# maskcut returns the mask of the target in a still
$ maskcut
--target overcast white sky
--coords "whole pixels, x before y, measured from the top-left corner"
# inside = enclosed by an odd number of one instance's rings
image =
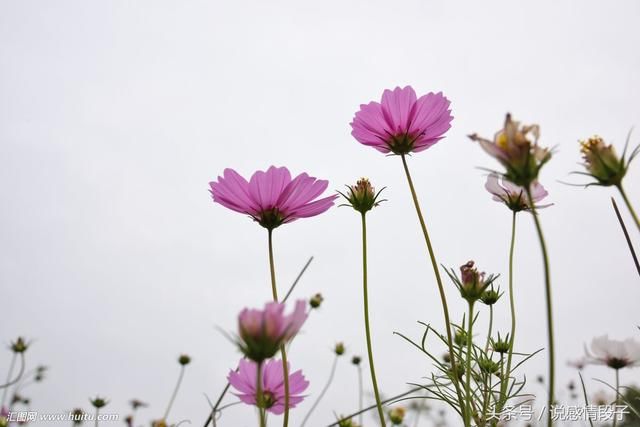
[[[418,92],[443,91],[451,100],[455,121],[445,140],[409,160],[440,262],[454,267],[474,258],[484,271],[506,274],[510,212],[489,198],[479,166],[492,167],[496,164],[464,135],[476,131],[489,137],[501,125],[505,111],[542,127],[542,145],[557,146],[557,153],[540,177],[555,205],[541,214],[551,255],[560,375],[558,393],[562,399],[575,372],[563,367],[566,360],[582,354],[583,344],[598,334],[638,338],[640,284],[609,202],[610,189],[567,187],[557,180],[581,180],[567,175],[580,160],[576,140],[597,133],[621,146],[631,126],[640,126],[640,4],[636,1],[529,1],[525,2],[343,1],[305,2],[283,1],[0,1],[0,277],[2,312],[0,339],[5,343],[21,334],[35,340],[27,359],[52,367],[45,384],[30,389],[33,407],[43,413],[88,406],[87,397],[100,393],[113,400],[106,412],[125,413],[128,399],[139,398],[152,404],[141,413],[144,421],[161,416],[178,373],[177,356],[184,351],[194,356],[170,418],[202,424],[209,408],[203,392],[215,399],[240,355],[214,328],[234,329],[237,312],[243,307],[260,305],[270,298],[265,231],[245,218],[210,202],[207,183],[229,166],[244,174],[276,164],[330,180],[332,190],[368,175],[376,186],[387,186],[387,203],[370,214],[371,315],[381,388],[389,396],[432,371],[430,363],[391,332],[420,336],[417,319],[442,326],[440,303],[398,157],[386,157],[352,140],[349,123],[359,104],[378,98],[384,88],[412,84]],[[326,297],[325,305],[312,315],[289,354],[294,368],[303,368],[311,383],[309,395],[317,395],[332,363],[331,345],[343,339],[350,354],[364,354],[357,214],[343,207],[278,229],[274,238],[281,291],[311,255],[317,257],[294,295],[305,298],[320,290]],[[522,213],[518,227],[516,266],[519,350],[532,351],[546,345],[541,260],[531,218]],[[327,399],[319,406],[311,426],[320,426],[357,407],[356,372],[345,357]],[[254,426],[254,411],[239,405],[226,411],[221,426]],[[630,198],[640,207],[639,163],[626,178]],[[460,319],[464,306],[449,283],[448,292],[454,317]],[[546,372],[546,355],[539,355],[527,368],[530,376]],[[498,324],[505,333],[508,319],[506,299],[498,308]],[[300,421],[313,398],[292,412],[293,425]],[[585,376],[612,380],[605,369],[590,369]],[[626,370],[622,380],[640,382],[639,371]],[[9,351],[0,353],[0,373],[8,366]],[[624,210],[633,238],[640,240]]]

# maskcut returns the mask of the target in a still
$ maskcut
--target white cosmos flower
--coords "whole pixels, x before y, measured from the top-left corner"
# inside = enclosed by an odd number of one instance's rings
[[[630,338],[623,341],[611,339],[606,335],[594,338],[591,343],[590,350],[586,350],[589,363],[600,364],[608,366],[614,369],[620,369],[626,367],[632,367],[640,365],[640,343]]]

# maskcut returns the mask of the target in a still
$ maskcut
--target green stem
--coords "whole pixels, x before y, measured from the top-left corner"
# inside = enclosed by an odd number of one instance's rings
[[[615,400],[614,417],[612,427],[616,427],[618,419],[617,410],[618,412],[618,406],[620,402],[619,391],[619,369],[615,369],[615,390],[616,396]]]
[[[631,204],[630,200],[629,200],[625,191],[622,186],[622,184],[618,185],[617,186],[617,187],[623,199],[635,222],[635,223],[639,230],[640,230],[640,220],[637,215]]]
[[[273,301],[278,302],[278,296],[276,283],[275,268],[274,262],[273,243],[273,236],[272,229],[268,229],[268,248],[269,260],[270,274],[272,293]]]
[[[289,376],[287,358],[285,346],[283,344],[280,348],[282,357],[284,380],[283,378],[285,395],[284,398],[284,410],[283,427],[287,427],[289,418],[289,404],[290,400],[289,381]],[[273,299],[276,303],[278,300],[278,296],[277,292],[273,246],[272,229],[268,229],[268,241],[269,259],[271,283]]]
[[[185,367],[184,365],[181,365],[181,367],[179,375],[178,380],[174,389],[163,417],[163,420],[167,421],[168,416],[176,397],[178,392],[184,375]]]
[[[547,413],[547,425],[550,427],[553,423],[551,409],[554,403],[555,365],[554,337],[553,330],[552,302],[551,291],[550,270],[546,244],[533,199],[530,187],[527,187],[527,194],[531,207],[531,211],[539,239],[544,263],[545,289],[547,316],[549,354],[549,383]]]
[[[513,263],[515,242],[516,230],[516,221],[517,213],[514,211],[512,215],[512,219],[511,236],[509,256],[509,271],[508,275],[509,285],[509,297],[511,317],[511,327],[509,345],[509,349],[507,359],[506,375],[501,379],[500,392],[500,397],[498,410],[501,410],[506,403],[507,398],[506,394],[511,373],[512,358],[514,345],[516,326],[515,303],[513,285]]]
[[[266,427],[266,422],[264,406],[263,392],[262,388],[263,388],[262,382],[263,384],[262,374],[263,366],[262,362],[257,362],[256,387],[256,402],[258,407],[259,417],[259,427]]]
[[[363,410],[363,386],[362,369],[360,365],[357,366],[358,376],[358,389],[359,387],[358,402],[359,402],[358,409],[361,413],[358,415],[359,419],[358,421],[360,426],[364,425],[363,424],[363,415],[361,411]]]
[[[386,427],[385,419],[383,411],[377,383],[373,357],[369,320],[368,292],[367,259],[367,243],[366,216],[363,212],[361,216],[362,222],[362,245],[363,279],[363,289],[364,311],[365,328],[369,366],[378,413],[382,427]]]
[[[0,402],[0,408],[3,408],[6,399],[6,395],[10,385],[11,385],[11,379],[15,365],[15,362],[17,357],[17,353],[13,352],[7,376],[6,382],[6,386],[3,391],[2,398]]]
[[[488,350],[490,342],[492,332],[493,324],[493,305],[490,305],[489,308],[489,320],[488,331],[485,346],[485,353],[488,353]]]
[[[327,381],[314,403],[310,409],[305,416],[305,417],[299,427],[304,427],[304,426],[310,417],[312,413],[315,409],[326,393],[334,378],[336,370],[338,358],[339,356],[336,354],[334,358],[331,370]]]
[[[468,323],[467,344],[466,367],[466,382],[465,386],[466,398],[466,412],[470,421],[472,418],[471,401],[472,397],[471,388],[471,369],[472,349],[473,319],[473,314],[474,302],[470,300],[469,305],[469,316]]]
[[[404,153],[401,157],[405,173],[411,193],[413,201],[426,243],[430,259],[434,272],[442,305],[446,331],[447,337],[447,343],[450,356],[451,367],[453,374],[451,378],[455,388],[461,410],[464,407],[462,394],[457,376],[456,362],[448,308],[446,297],[441,277],[428,232],[425,221],[422,214],[418,199],[406,160]],[[470,425],[470,420],[467,413],[463,418],[465,427]]]

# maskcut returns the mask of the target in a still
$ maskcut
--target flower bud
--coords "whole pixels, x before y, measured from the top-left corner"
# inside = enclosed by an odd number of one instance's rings
[[[339,421],[338,422],[338,427],[362,427],[350,418],[346,419],[345,419],[341,417]]]
[[[350,206],[363,214],[367,212],[380,204],[383,200],[377,201],[378,197],[384,188],[376,193],[373,187],[367,178],[362,178],[357,181],[356,185],[351,186],[347,186],[348,191],[348,195],[338,192],[349,202],[344,206]]]
[[[22,337],[18,337],[17,340],[11,343],[10,348],[14,353],[23,353],[28,349],[29,343],[26,342]]]
[[[462,364],[458,363],[455,366],[455,374],[458,380],[462,380],[463,377],[465,373],[465,368]],[[448,376],[453,379],[454,372],[452,368],[450,367],[447,371]]]
[[[499,299],[502,295],[500,292],[499,288],[496,290],[494,290],[493,287],[491,289],[487,289],[481,294],[480,299],[485,305],[491,306],[495,304]]]
[[[500,354],[504,354],[509,352],[511,346],[509,337],[509,333],[504,338],[501,338],[499,332],[497,339],[491,339],[491,346],[495,352]]]
[[[389,417],[392,425],[401,425],[403,422],[406,412],[405,408],[403,407],[394,407],[396,408],[392,408],[389,412]]]
[[[334,350],[335,354],[339,356],[343,355],[345,352],[345,347],[343,343],[341,342],[339,342],[335,345]]]
[[[489,358],[484,356],[479,359],[478,364],[481,371],[485,373],[490,375],[495,374],[499,371],[500,367],[500,365]]]
[[[191,357],[185,354],[183,354],[179,356],[178,361],[180,365],[184,366],[190,363],[191,361]]]
[[[462,347],[467,345],[467,332],[463,329],[457,329],[454,336],[454,343],[458,346]]]
[[[85,412],[80,408],[74,408],[71,413],[71,417],[72,425],[77,426],[82,424],[84,420],[85,416]]]
[[[319,308],[324,300],[323,296],[319,293],[318,293],[314,295],[314,296],[310,298],[309,303],[310,307],[313,309]]]
[[[109,402],[106,398],[102,398],[102,397],[97,396],[93,399],[90,399],[90,402],[92,406],[98,409],[103,407],[107,405]]]
[[[359,356],[353,356],[351,361],[353,365],[359,365],[361,362],[361,357]]]

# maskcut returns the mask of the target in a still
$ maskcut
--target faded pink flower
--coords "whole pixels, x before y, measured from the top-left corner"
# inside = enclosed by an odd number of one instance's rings
[[[362,144],[372,147],[381,152],[386,153],[392,152],[399,155],[423,151],[442,139],[445,132],[451,127],[450,123],[453,119],[450,108],[450,101],[440,92],[436,94],[429,93],[418,98],[414,90],[410,85],[403,88],[397,87],[392,91],[387,89],[383,93],[380,103],[373,101],[368,104],[362,104],[351,124],[353,137]]]
[[[285,308],[285,303],[272,302],[265,304],[264,310],[244,308],[238,316],[239,338],[240,337],[239,347],[246,357],[254,361],[260,362],[274,356],[281,346],[291,339],[298,333],[308,314],[306,310],[307,304],[305,300],[297,300],[293,312],[287,315],[284,314]]]
[[[261,404],[258,406],[257,387],[257,363],[242,358],[237,371],[231,371],[228,376],[228,382],[240,393],[234,393],[243,403],[262,407],[274,414],[279,415],[284,412],[285,390],[284,385],[283,364],[281,360],[271,360],[264,362],[262,370],[262,382],[261,387],[262,393]],[[293,408],[305,398],[299,394],[306,390],[309,384],[300,370],[289,374],[289,407]],[[287,372],[291,372],[289,366]]]
[[[516,212],[524,210],[530,210],[531,206],[528,199],[526,189],[511,182],[495,173],[491,173],[487,178],[485,189],[493,195],[493,200],[504,203],[512,210]],[[551,205],[546,205],[538,206],[537,203],[549,194],[542,185],[537,181],[533,181],[531,185],[532,198],[536,208],[544,208]]]
[[[320,180],[303,173],[292,179],[289,170],[285,167],[279,168],[272,166],[266,171],[256,171],[248,181],[232,169],[225,169],[223,175],[216,181],[210,182],[210,191],[214,201],[232,210],[249,215],[262,226],[271,230],[284,223],[292,222],[297,219],[315,216],[324,212],[330,208],[338,196],[334,195],[316,200],[326,189],[329,181]]]

